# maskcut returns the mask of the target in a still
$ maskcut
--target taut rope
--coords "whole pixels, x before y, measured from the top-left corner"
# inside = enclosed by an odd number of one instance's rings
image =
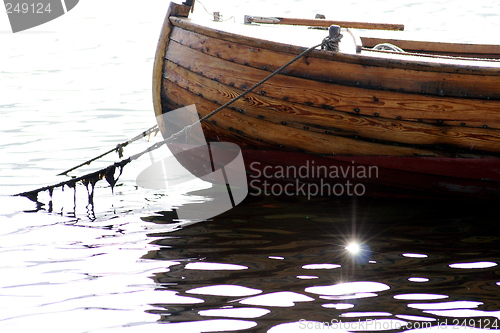
[[[67,186],[71,188],[75,188],[77,182],[81,182],[86,186],[91,185],[92,189],[89,193],[89,201],[92,201],[93,195],[93,188],[98,181],[105,178],[112,188],[113,188],[122,172],[125,165],[147,153],[156,150],[173,139],[189,130],[194,125],[205,121],[225,108],[243,97],[264,83],[310,52],[320,46],[324,49],[330,49],[326,46],[327,38],[321,43],[313,46],[307,49],[257,83],[215,110],[200,119],[196,122],[183,128],[183,129],[160,142],[154,144],[143,151],[111,165],[88,174],[52,185],[43,187],[33,190],[16,194],[14,196],[23,196],[37,202],[38,192],[47,191],[51,194],[55,188]],[[158,127],[154,126],[139,135],[123,143],[119,144],[114,148],[100,155],[63,172],[57,175],[66,175],[71,171],[75,170],[82,166],[87,165],[96,160],[106,155],[115,151],[122,157],[124,147],[131,143],[151,134],[158,131]],[[115,178],[116,169],[119,168],[119,175]]]
[[[121,159],[123,156],[123,148],[127,146],[127,145],[152,134],[156,135],[159,130],[156,125],[145,131],[133,138],[122,143],[117,144],[116,148],[111,149],[104,153],[86,161],[61,173],[57,174],[57,176],[62,175],[66,175],[70,172],[75,170],[85,165],[89,165],[90,163],[103,157],[111,153],[116,151]]]

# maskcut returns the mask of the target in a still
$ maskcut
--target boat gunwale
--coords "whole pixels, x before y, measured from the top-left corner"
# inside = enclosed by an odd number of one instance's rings
[[[387,68],[408,69],[419,71],[448,73],[458,75],[463,74],[483,76],[500,76],[500,67],[490,67],[471,64],[467,65],[461,64],[428,62],[411,59],[394,59],[372,56],[368,56],[361,54],[335,53],[325,50],[315,49],[310,52],[307,57],[339,61],[367,66]],[[297,55],[303,52],[308,47],[305,47],[267,40],[217,29],[193,22],[191,19],[184,17],[170,16],[170,20],[173,25],[191,31],[230,42],[242,44],[253,47],[259,47],[273,50],[274,51]],[[458,59],[455,60],[465,61],[491,63],[498,64],[498,61],[493,61],[487,58],[465,58],[468,60]],[[422,59],[426,57],[426,54],[421,54]],[[427,58],[434,58],[430,54]],[[454,61],[456,57],[450,57]]]

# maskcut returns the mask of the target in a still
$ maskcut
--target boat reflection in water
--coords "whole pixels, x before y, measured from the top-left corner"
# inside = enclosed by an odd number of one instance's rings
[[[157,284],[156,292],[163,294],[161,303],[152,304],[147,312],[159,315],[159,321],[178,331],[214,331],[303,332],[329,329],[333,331],[384,331],[397,332],[428,327],[436,329],[474,327],[471,331],[498,328],[500,315],[500,278],[497,267],[499,255],[498,218],[488,207],[462,205],[458,203],[378,199],[286,198],[248,197],[242,205],[211,220],[195,223],[172,220],[168,212],[144,218],[148,222],[165,225],[167,232],[149,234],[158,249],[145,255],[145,259],[165,261],[165,270],[151,277]]]

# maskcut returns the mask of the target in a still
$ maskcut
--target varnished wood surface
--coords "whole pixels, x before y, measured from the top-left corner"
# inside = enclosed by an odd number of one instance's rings
[[[251,93],[233,104],[238,111],[260,120],[293,127],[297,129],[359,139],[368,141],[373,139],[394,144],[425,145],[445,145],[471,152],[480,150],[500,153],[500,138],[497,130],[492,129],[474,128],[459,126],[446,126],[422,123],[414,121],[390,119],[343,112],[299,104],[274,98],[265,95]],[[169,61],[165,65],[166,78],[177,85],[197,95],[221,105],[229,99],[239,95],[243,90],[210,79]],[[164,83],[172,89],[170,83]]]
[[[444,63],[424,62],[425,57],[418,57],[414,60],[390,59],[387,55],[376,56],[369,56],[335,53],[319,50],[315,50],[308,55],[291,66],[286,70],[286,74],[322,81],[363,88],[442,96],[490,99],[500,99],[500,63],[496,64],[499,68],[471,66],[458,63]],[[193,32],[183,29],[174,33],[186,35],[172,37],[191,47],[218,57],[235,61],[241,61],[253,67],[274,70],[291,59],[303,49],[298,47],[286,46],[254,38],[236,37],[229,33],[208,29],[201,34],[201,26],[194,25],[190,27],[185,20],[173,18],[172,21],[182,27],[193,28]]]
[[[373,116],[378,116],[397,119],[434,122],[441,124],[445,123],[466,126],[474,126],[496,128],[500,128],[500,101],[430,96],[351,87],[317,81],[312,79],[303,79],[295,76],[279,75],[259,89],[270,96],[296,103],[304,104]],[[197,41],[196,36],[193,38],[183,37],[185,30],[174,29],[172,36],[172,44],[169,49],[168,56],[184,66],[198,72],[203,72],[205,76],[241,88],[249,87],[256,83],[269,74],[270,67],[267,71],[259,68],[261,61],[256,61],[253,57],[247,61],[243,58],[238,58],[233,52],[224,57],[219,48],[212,49],[216,44],[209,44]],[[226,48],[240,48],[232,44],[228,44]],[[252,55],[257,52],[250,50],[246,53]]]
[[[222,132],[231,132],[232,142],[238,137],[236,141],[247,141],[252,147],[266,149],[274,149],[297,150],[315,154],[330,155],[351,155],[355,152],[360,155],[423,156],[440,156],[440,153],[424,149],[409,147],[401,147],[393,145],[367,141],[346,137],[306,130],[273,122],[263,119],[255,118],[230,109],[224,109],[202,125],[215,133]],[[219,106],[219,105],[187,90],[167,80],[164,85],[165,89],[176,96],[175,101],[180,106],[190,103],[195,104],[201,117],[205,116]]]
[[[395,30],[400,31],[404,30],[404,25],[400,24],[386,23],[358,22],[346,21],[338,21],[322,19],[310,19],[292,18],[278,17],[264,18],[264,20],[259,20],[257,16],[256,19],[252,20],[250,18],[250,22],[265,23],[273,24],[294,25],[310,26],[321,27],[328,27],[332,25],[336,25],[347,28],[363,29],[386,30]]]
[[[161,91],[162,75],[163,71],[164,57],[169,40],[172,27],[170,20],[172,15],[187,17],[190,9],[189,6],[178,5],[172,2],[169,6],[163,24],[160,34],[155,55],[153,67],[152,89],[153,95],[153,104],[156,116],[161,115],[162,111]]]
[[[370,180],[370,185],[375,185],[383,191],[383,195],[399,195],[398,189],[403,189],[413,196],[428,195],[457,195],[461,197],[487,199],[498,198],[500,191],[498,168],[500,164],[499,140],[500,136],[499,101],[495,94],[485,97],[483,88],[492,89],[491,82],[498,82],[498,68],[481,68],[475,60],[472,66],[432,64],[426,62],[379,59],[351,54],[335,54],[325,51],[315,51],[286,72],[276,76],[256,90],[202,123],[205,135],[209,140],[233,142],[239,145],[245,153],[245,162],[259,161],[266,165],[292,165],[313,159],[326,165],[359,163],[380,168],[381,176]],[[193,25],[184,18],[166,17],[156,55],[153,77],[154,110],[157,115],[194,103],[201,118],[263,78],[304,49],[297,46],[246,37]],[[386,74],[427,72],[435,74],[454,84],[460,80],[476,77],[480,83],[472,86],[477,98],[466,97],[459,88],[456,96],[433,91],[429,86],[429,93],[410,93],[375,85],[345,84],[343,76],[357,66],[364,80],[374,73],[371,69],[381,67],[387,69]],[[188,16],[190,7],[175,5],[170,12],[175,15]],[[339,63],[348,68],[324,69],[323,78],[319,64]],[[156,118],[164,136],[166,128],[161,124],[161,117]],[[340,72],[341,81],[334,76]]]
[[[315,50],[311,55],[304,58],[230,107],[221,111],[202,125],[212,139],[224,139],[254,148],[294,150],[323,155],[396,156],[500,156],[500,104],[499,69],[453,64],[445,66],[434,64],[367,58]],[[163,70],[161,111],[185,105],[196,104],[200,116],[204,116],[259,81],[303,50],[292,45],[275,45],[267,41],[202,27],[180,17],[171,17],[168,35],[170,40],[165,42]]]
[[[269,30],[268,32],[265,28],[234,24],[227,22],[204,22],[200,24],[185,18],[179,17],[171,17],[171,20],[174,25],[185,29],[194,32],[221,40],[229,41],[240,44],[268,49],[291,54],[299,54],[307,47],[314,45],[314,43],[308,43],[301,46],[297,43],[281,42],[279,40],[299,40],[295,38],[290,39],[285,35],[295,30],[285,29],[281,31]],[[345,62],[356,63],[393,68],[424,69],[429,71],[457,73],[457,69],[460,73],[475,73],[479,70],[482,75],[499,75],[500,64],[496,61],[490,62],[489,59],[471,59],[467,62],[457,61],[451,61],[448,66],[444,66],[440,63],[435,63],[434,59],[426,59],[424,53],[419,61],[409,57],[412,61],[394,61],[390,62],[386,61],[380,63],[380,59],[365,58],[362,56],[356,56],[341,53],[333,54],[331,52],[318,50],[313,53],[314,57],[330,59],[333,55]],[[320,38],[326,37],[326,32],[322,31],[319,35],[313,34],[314,30],[311,30],[310,35]],[[267,36],[269,32],[275,33],[277,36]],[[302,27],[301,30],[304,34],[304,29],[308,32],[307,28]],[[410,43],[420,43],[422,42],[407,41]],[[453,43],[448,43],[452,48]],[[433,42],[424,42],[431,44]]]

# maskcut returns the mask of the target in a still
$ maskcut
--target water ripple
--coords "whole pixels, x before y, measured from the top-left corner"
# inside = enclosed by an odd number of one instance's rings
[[[500,310],[500,302],[495,295],[500,291],[500,277],[494,264],[499,250],[491,245],[497,241],[486,237],[491,231],[480,226],[496,219],[492,214],[485,213],[480,215],[474,210],[456,212],[456,217],[442,205],[439,210],[429,207],[425,209],[411,202],[398,202],[399,210],[386,201],[340,201],[333,207],[327,199],[317,199],[311,211],[302,205],[297,215],[292,208],[299,205],[278,199],[253,199],[234,210],[212,220],[190,225],[167,233],[150,234],[152,242],[158,249],[147,254],[150,260],[168,260],[180,262],[178,266],[171,266],[169,271],[152,277],[163,290],[173,290],[179,295],[194,294],[205,302],[194,306],[199,310],[193,314],[192,308],[178,304],[159,304],[147,312],[161,315],[161,322],[189,322],[202,320],[205,315],[215,318],[256,318],[258,332],[318,331],[327,327],[333,329],[332,322],[346,324],[335,327],[340,331],[410,331],[418,327],[437,327],[457,318],[473,318],[468,327],[481,327],[481,319],[496,318]],[[354,239],[359,241],[365,254],[360,257],[345,248]],[[455,263],[464,263],[470,266],[460,269],[452,268]],[[193,270],[189,268],[209,263],[206,269]],[[456,245],[467,243],[467,249]]]

